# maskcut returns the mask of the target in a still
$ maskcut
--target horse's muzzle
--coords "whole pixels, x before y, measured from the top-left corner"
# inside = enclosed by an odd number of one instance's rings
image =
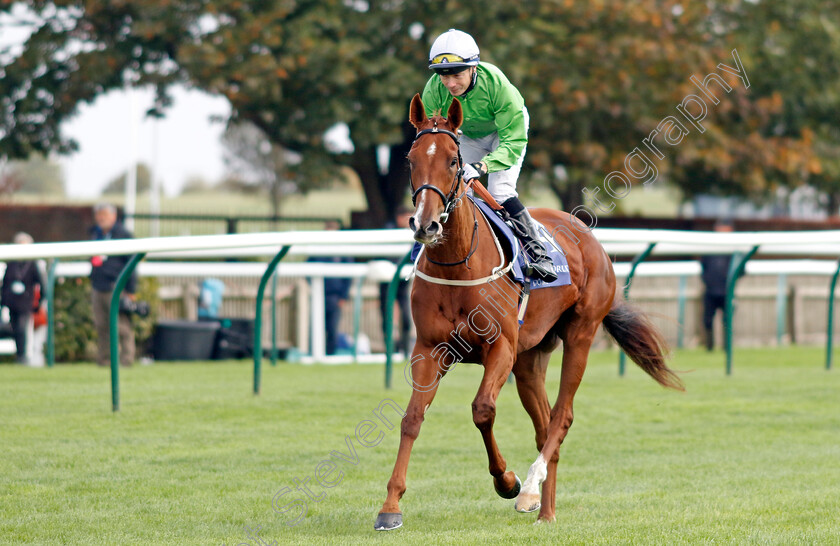
[[[415,217],[411,217],[409,221],[409,226],[414,233],[414,239],[421,244],[434,244],[443,232],[443,227],[441,223],[433,220],[426,226],[420,226]]]

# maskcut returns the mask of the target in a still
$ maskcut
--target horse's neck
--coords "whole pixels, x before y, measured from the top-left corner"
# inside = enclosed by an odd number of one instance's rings
[[[463,277],[468,264],[474,274],[467,277],[485,274],[481,267],[475,267],[486,260],[479,257],[488,255],[482,251],[482,247],[489,248],[495,248],[492,239],[493,235],[487,231],[486,222],[480,217],[481,213],[469,199],[465,197],[459,206],[453,210],[448,221],[444,225],[443,243],[431,247],[427,247],[424,251],[425,256],[436,262],[445,263],[452,263],[461,261],[469,255],[475,245],[476,249],[467,264],[462,263],[454,266],[436,266],[428,261],[426,265],[442,273],[442,276],[456,278]],[[494,250],[493,266],[498,265],[498,258]]]

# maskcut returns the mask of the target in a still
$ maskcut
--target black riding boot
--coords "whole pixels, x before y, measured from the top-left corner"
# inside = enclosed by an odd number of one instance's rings
[[[540,238],[535,224],[527,210],[517,197],[512,197],[501,204],[508,213],[516,233],[526,250],[526,254],[533,276],[541,279],[547,283],[557,281],[557,276],[545,247]]]

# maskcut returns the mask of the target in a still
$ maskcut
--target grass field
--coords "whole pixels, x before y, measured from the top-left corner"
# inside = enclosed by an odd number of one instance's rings
[[[357,463],[340,462],[343,480],[330,490],[313,483],[315,467],[334,450],[350,454],[345,441],[386,397],[404,407],[410,393],[398,370],[395,390],[383,390],[381,366],[265,366],[262,396],[250,395],[251,367],[243,362],[140,366],[122,371],[122,411],[111,414],[108,371],[89,365],[62,366],[49,370],[0,365],[0,544],[253,544],[243,527],[259,528],[264,544],[402,544],[535,543],[618,544],[635,543],[838,544],[840,533],[840,375],[824,371],[819,348],[737,350],[734,376],[725,377],[721,353],[676,352],[673,367],[685,370],[686,394],[664,390],[633,367],[623,379],[616,376],[616,353],[594,353],[576,401],[576,421],[561,451],[556,524],[534,526],[535,515],[516,514],[512,502],[495,496],[481,439],[471,420],[470,405],[482,369],[460,364],[445,379],[415,447],[402,506],[406,526],[388,534],[373,532],[373,522],[384,496],[398,444],[398,427],[388,431],[379,445],[366,449],[353,440]],[[500,394],[495,432],[510,467],[523,477],[536,454],[530,423],[510,384]],[[285,525],[297,512],[276,514],[271,500],[279,490],[309,478],[312,493],[325,495],[319,502],[309,501],[306,515],[295,528]],[[559,381],[559,359],[548,377],[552,399]]]

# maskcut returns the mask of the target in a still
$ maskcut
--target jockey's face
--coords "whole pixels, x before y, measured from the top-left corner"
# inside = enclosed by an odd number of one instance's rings
[[[448,90],[452,96],[460,96],[466,91],[470,84],[476,68],[471,66],[470,68],[456,74],[446,75],[441,75],[439,76],[443,84]]]

